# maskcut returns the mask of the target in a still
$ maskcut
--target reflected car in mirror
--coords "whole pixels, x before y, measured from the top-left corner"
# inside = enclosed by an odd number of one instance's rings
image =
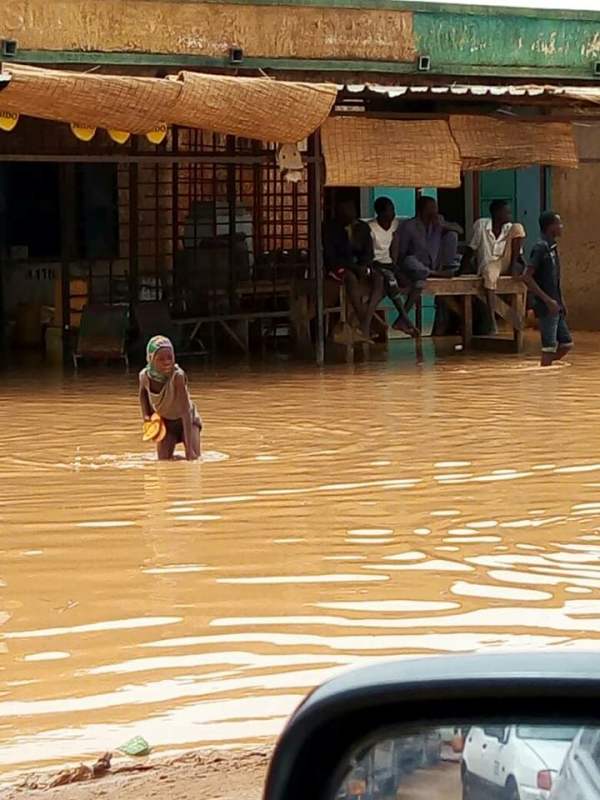
[[[550,800],[597,800],[600,796],[600,729],[588,727],[584,727],[578,733],[574,739],[566,755],[561,769],[550,794]]]
[[[547,653],[441,656],[379,664],[342,674],[313,692],[296,711],[282,735],[271,760],[264,800],[600,800],[600,661],[587,654],[555,650]]]
[[[462,758],[461,773],[464,798],[470,800],[488,800],[490,795],[500,792],[503,800],[546,800],[572,741],[579,728],[562,725],[512,725],[505,727],[471,727],[467,736]]]

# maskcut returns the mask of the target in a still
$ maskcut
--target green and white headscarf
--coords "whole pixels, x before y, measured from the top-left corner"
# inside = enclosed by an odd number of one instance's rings
[[[174,349],[171,341],[166,336],[158,335],[151,338],[148,343],[146,348],[147,364],[146,371],[150,378],[155,381],[161,383],[166,383],[169,379],[170,375],[166,375],[156,369],[154,362],[157,352],[161,349],[170,349],[174,353]]]

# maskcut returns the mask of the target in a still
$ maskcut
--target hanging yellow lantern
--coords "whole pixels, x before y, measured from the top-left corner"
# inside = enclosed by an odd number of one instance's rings
[[[131,134],[129,132],[118,130],[113,129],[109,129],[108,133],[111,139],[118,144],[125,144],[129,139]]]
[[[75,137],[82,141],[87,142],[91,141],[94,137],[96,132],[96,127],[89,127],[75,123],[71,123],[70,128]]]
[[[0,130],[7,132],[13,131],[18,122],[19,118],[19,114],[14,112],[0,111]]]
[[[151,144],[158,145],[162,143],[166,137],[168,129],[166,124],[162,123],[157,126],[150,131],[146,133],[146,138]]]

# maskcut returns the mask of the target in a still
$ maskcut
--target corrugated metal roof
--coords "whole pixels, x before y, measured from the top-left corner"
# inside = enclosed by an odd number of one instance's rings
[[[474,97],[505,98],[539,98],[545,96],[550,99],[559,97],[593,103],[600,104],[600,86],[579,86],[575,87],[548,85],[481,85],[452,83],[444,85],[400,85],[394,86],[374,84],[350,84],[337,86],[339,90],[356,95],[366,95],[371,94],[384,95],[392,99],[407,96],[442,96],[447,95],[455,97],[466,96]]]

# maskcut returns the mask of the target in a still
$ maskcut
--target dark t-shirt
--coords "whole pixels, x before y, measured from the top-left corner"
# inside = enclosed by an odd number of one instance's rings
[[[336,220],[329,220],[323,227],[324,265],[327,270],[342,268],[350,269],[355,266],[369,266],[373,260],[373,247],[370,226],[362,220],[357,220],[349,227],[350,231]]]
[[[540,289],[562,306],[561,278],[560,274],[561,270],[557,243],[543,237],[534,247],[531,253],[530,264],[533,269],[533,276]],[[540,298],[535,297],[533,303],[536,314],[541,317],[550,314],[546,305]]]

